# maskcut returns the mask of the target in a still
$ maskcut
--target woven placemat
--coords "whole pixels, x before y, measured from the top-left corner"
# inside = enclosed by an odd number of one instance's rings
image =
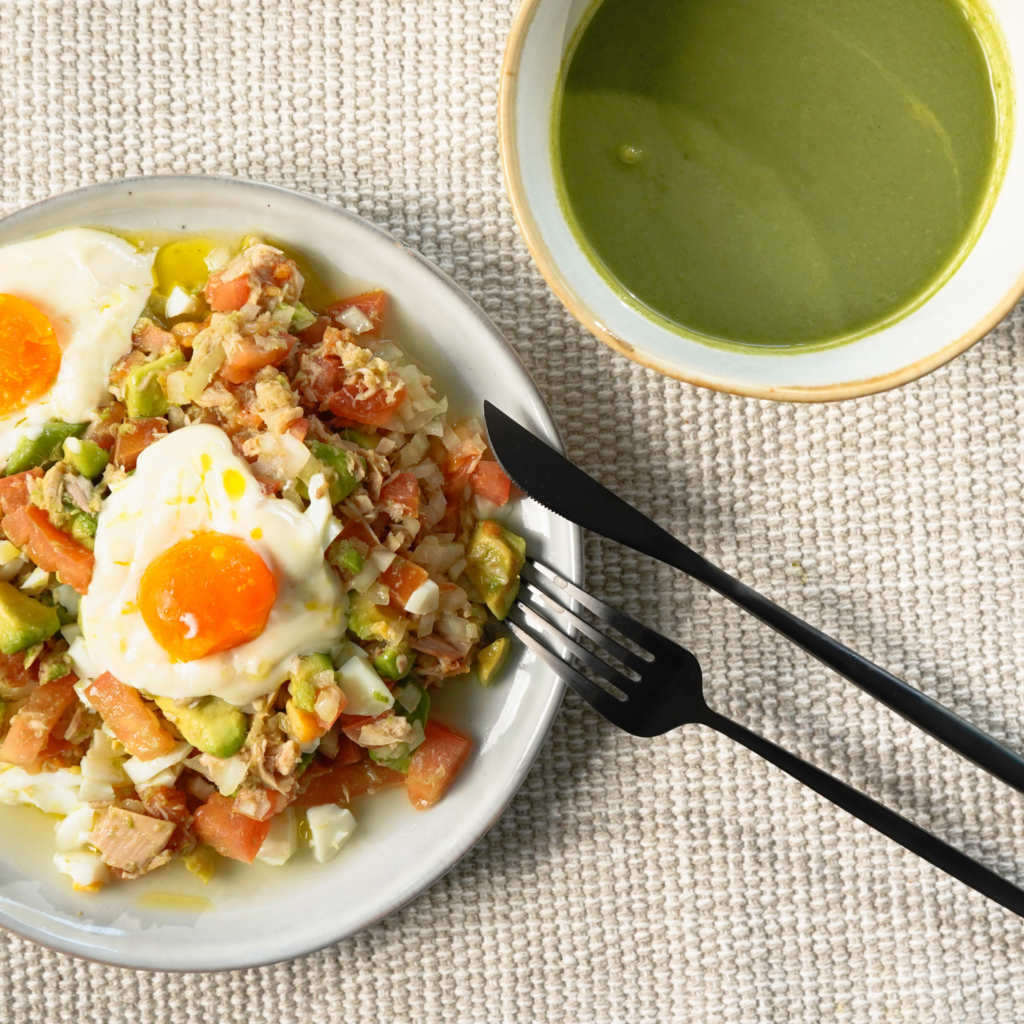
[[[547,288],[519,238],[501,182],[496,126],[498,68],[516,0],[0,0],[2,210],[112,176],[176,172],[237,174],[313,192],[383,225],[434,261],[474,295],[520,352],[547,397],[574,459],[719,563],[1018,748],[1023,748],[1024,566],[1021,492],[1024,425],[1024,326],[1018,313],[965,356],[921,382],[879,397],[819,407],[768,404],[701,391],[648,372],[613,354],[578,327]],[[450,875],[408,908],[350,941],[290,964],[231,975],[150,975],[91,966],[0,935],[0,1022],[159,1022],[169,1024],[364,1022],[822,1022],[1012,1022],[1024,1019],[1022,922],[876,835],[729,742],[693,727],[651,742],[616,734],[570,696],[527,783],[492,833]],[[645,559],[589,537],[586,557],[591,588],[694,648],[704,666],[711,703],[876,796],[1021,882],[1022,801],[718,599]]]

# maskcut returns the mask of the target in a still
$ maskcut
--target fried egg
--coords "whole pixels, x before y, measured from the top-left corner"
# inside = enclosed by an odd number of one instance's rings
[[[324,560],[324,551],[340,530],[326,494],[314,498],[305,513],[290,501],[266,495],[245,460],[235,454],[227,434],[211,424],[196,424],[174,431],[142,452],[135,473],[110,495],[98,518],[93,579],[80,607],[86,661],[96,673],[110,671],[118,680],[157,696],[185,699],[214,695],[241,707],[272,691],[286,679],[293,656],[328,650],[345,634],[345,596],[335,572]],[[318,480],[315,476],[309,492],[316,496]]]
[[[75,228],[0,248],[0,465],[6,463],[21,436],[33,436],[47,421],[86,422],[94,410],[109,399],[107,388],[110,367],[131,348],[131,332],[153,289],[152,255],[140,255],[131,245],[112,234],[90,229]]]

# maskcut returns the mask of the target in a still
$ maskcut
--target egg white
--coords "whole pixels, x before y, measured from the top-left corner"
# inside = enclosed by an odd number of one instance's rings
[[[88,662],[97,673],[108,671],[123,682],[155,695],[178,699],[216,695],[240,707],[273,690],[288,677],[288,666],[295,655],[329,650],[345,632],[346,597],[334,570],[324,561],[324,551],[340,530],[326,496],[315,498],[305,513],[290,501],[265,495],[246,461],[235,454],[227,434],[214,425],[196,424],[171,433],[142,452],[135,473],[107,499],[99,517],[95,543],[95,567],[88,593],[81,600],[81,623]],[[152,636],[137,606],[139,582],[150,563],[165,550],[198,532],[217,531],[250,542],[274,574],[279,592],[262,635],[236,648],[184,663],[174,662]]]
[[[49,391],[19,410],[0,417],[0,464],[6,463],[21,436],[33,436],[47,420],[87,422],[95,408],[108,401],[108,370],[130,349],[132,328],[144,308],[153,286],[153,255],[143,255],[114,234],[76,227],[28,241],[0,247],[0,293],[17,296],[33,304],[50,320],[62,352],[61,368]]]

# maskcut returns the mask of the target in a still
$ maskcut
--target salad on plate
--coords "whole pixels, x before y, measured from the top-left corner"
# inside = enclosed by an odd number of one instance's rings
[[[332,858],[356,828],[353,800],[399,786],[421,810],[440,799],[469,758],[473,740],[431,716],[431,693],[447,679],[473,672],[485,686],[499,674],[511,647],[499,624],[517,594],[526,544],[502,522],[512,485],[490,455],[476,419],[457,420],[427,373],[388,337],[388,300],[383,291],[331,295],[299,255],[259,239],[177,238],[158,246],[87,228],[73,228],[0,248],[0,692],[0,801],[56,814],[54,864],[80,890],[136,878],[177,859],[207,880],[221,857],[283,865],[307,842],[319,862]]]

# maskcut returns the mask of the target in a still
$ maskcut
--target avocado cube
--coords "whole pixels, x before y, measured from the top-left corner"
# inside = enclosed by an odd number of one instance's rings
[[[80,512],[73,519],[71,525],[71,536],[89,550],[94,550],[94,539],[97,527],[97,516],[89,513]]]
[[[380,439],[376,433],[368,432],[353,428],[349,428],[341,431],[341,436],[346,440],[356,444],[365,449],[370,450],[375,449]]]
[[[484,686],[488,686],[500,672],[506,663],[511,647],[511,641],[506,637],[502,637],[479,650],[477,657],[477,672],[480,683]]]
[[[175,349],[169,353],[154,360],[135,367],[127,374],[124,387],[126,409],[129,418],[145,418],[162,416],[168,411],[169,403],[161,378],[162,373],[184,362],[184,357],[179,349]]]
[[[109,453],[91,440],[72,437],[63,442],[63,460],[81,475],[91,480],[96,480],[102,475],[109,461]]]
[[[7,656],[25,649],[50,637],[59,629],[60,623],[56,609],[28,596],[8,582],[0,582],[0,651]]]
[[[337,568],[354,575],[359,573],[364,565],[363,555],[356,549],[350,540],[338,540],[329,550],[327,554],[328,561]]]
[[[215,696],[202,697],[194,706],[177,706],[173,699],[164,697],[152,698],[165,716],[175,724],[185,740],[204,753],[223,759],[233,756],[244,745],[248,732],[248,718],[240,709]]]
[[[313,454],[324,467],[332,505],[339,503],[351,494],[365,476],[366,463],[363,457],[349,451],[337,448],[325,442],[313,441],[309,447]]]
[[[397,646],[386,646],[377,651],[373,657],[373,666],[382,677],[395,681],[401,680],[409,673],[412,667],[412,662],[409,645],[404,642]]]
[[[22,437],[16,445],[5,467],[4,476],[11,476],[37,467],[55,463],[63,457],[63,444],[69,438],[81,438],[89,424],[83,423],[70,423],[54,420],[43,425],[38,435],[34,438]]]
[[[317,653],[297,658],[298,663],[293,670],[289,686],[292,698],[298,708],[312,714],[315,706],[317,685],[324,673],[329,673],[329,681],[324,677],[324,681],[334,682],[334,672],[333,663],[329,654]]]
[[[365,595],[352,592],[348,623],[348,629],[359,638],[365,640],[377,639],[387,641],[391,626],[399,620],[399,615],[387,605],[377,606]]]
[[[499,619],[503,619],[517,596],[519,588],[519,574],[525,561],[526,541],[512,533],[493,520],[484,520],[477,524],[466,551],[467,575],[480,592],[492,613]]]

